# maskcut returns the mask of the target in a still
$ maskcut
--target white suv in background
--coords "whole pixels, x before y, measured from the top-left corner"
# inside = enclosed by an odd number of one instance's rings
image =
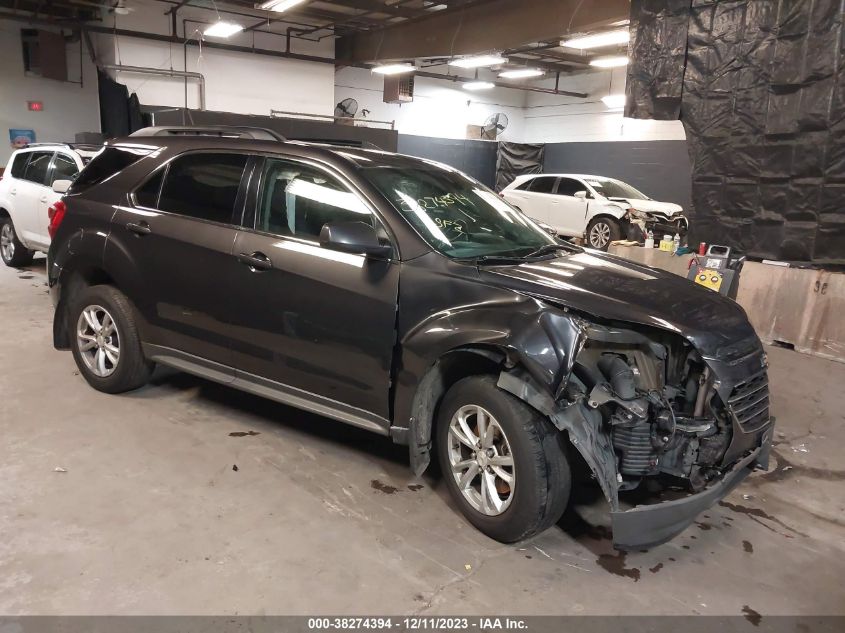
[[[643,237],[648,230],[653,230],[657,240],[664,234],[679,234],[684,237],[688,228],[688,222],[680,205],[652,200],[642,193],[624,182],[606,177],[574,174],[540,174],[520,176],[501,192],[502,198],[529,216],[552,227],[560,236],[583,237],[591,248],[606,250],[611,241],[628,238],[628,226],[638,226]]]
[[[46,252],[50,244],[48,208],[58,200],[83,167],[100,150],[98,146],[62,144],[33,144],[13,153],[5,170],[0,178],[0,255],[6,265],[16,267],[28,265],[36,251]],[[58,183],[55,192],[52,185],[58,181],[65,181]]]

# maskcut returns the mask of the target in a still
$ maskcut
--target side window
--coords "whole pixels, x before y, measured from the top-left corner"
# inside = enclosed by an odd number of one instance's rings
[[[33,152],[24,172],[23,179],[42,185],[46,184],[48,171],[53,154],[53,152]]]
[[[22,179],[24,175],[28,160],[31,154],[30,152],[23,152],[15,155],[11,167],[11,177]]]
[[[156,171],[145,183],[134,192],[135,201],[137,205],[149,208],[158,208],[158,204],[161,187],[166,169],[162,168]]]
[[[529,178],[518,186],[516,188],[517,190],[521,190],[525,191],[530,190],[530,187],[534,179]]]
[[[186,216],[223,223],[232,223],[235,203],[247,160],[247,155],[221,153],[198,153],[182,156],[172,161],[167,171],[159,198],[158,209]]]
[[[57,180],[74,180],[79,172],[75,161],[70,156],[60,153],[56,153],[53,162],[53,171],[51,177],[51,183]]]
[[[374,216],[361,199],[333,177],[314,167],[294,161],[279,159],[267,159],[265,164],[257,218],[257,228],[262,231],[285,236],[293,236],[317,240],[324,223],[358,221],[377,227]]]
[[[558,185],[558,195],[574,196],[577,191],[588,191],[588,188],[582,182],[569,178],[561,178]]]
[[[554,193],[554,188],[557,178],[550,176],[537,177],[531,181],[530,190],[532,192],[549,194]]]

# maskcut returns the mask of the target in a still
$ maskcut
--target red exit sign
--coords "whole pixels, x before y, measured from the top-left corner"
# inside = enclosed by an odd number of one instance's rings
[[[28,101],[27,104],[28,110],[38,112],[43,111],[43,102],[39,101]]]

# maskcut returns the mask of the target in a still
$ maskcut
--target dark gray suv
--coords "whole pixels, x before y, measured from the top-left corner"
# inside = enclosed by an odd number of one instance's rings
[[[419,476],[436,453],[449,491],[468,520],[492,538],[512,543],[556,523],[568,503],[572,472],[586,464],[610,503],[615,545],[621,548],[648,547],[672,538],[754,469],[767,466],[772,432],[765,351],[738,304],[674,275],[557,241],[485,186],[448,166],[376,150],[248,138],[166,134],[153,130],[109,143],[85,168],[65,198],[52,209],[49,281],[55,304],[54,339],[57,349],[71,349],[82,376],[97,390],[114,393],[141,387],[157,362],[382,434],[409,448],[411,467]],[[628,509],[625,492],[645,485],[682,491],[681,498]]]

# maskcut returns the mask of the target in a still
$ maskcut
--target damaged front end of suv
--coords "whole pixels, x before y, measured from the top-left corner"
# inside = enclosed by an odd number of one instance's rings
[[[770,419],[766,356],[756,335],[708,355],[678,333],[632,324],[603,324],[573,316],[569,348],[554,394],[540,388],[528,373],[519,370],[503,371],[498,386],[531,403],[549,416],[557,428],[568,433],[570,441],[590,467],[610,505],[614,546],[620,549],[642,549],[665,542],[687,528],[698,514],[726,495],[755,468],[767,468],[773,427]],[[652,490],[681,492],[674,499],[624,510],[619,494],[644,486]]]

